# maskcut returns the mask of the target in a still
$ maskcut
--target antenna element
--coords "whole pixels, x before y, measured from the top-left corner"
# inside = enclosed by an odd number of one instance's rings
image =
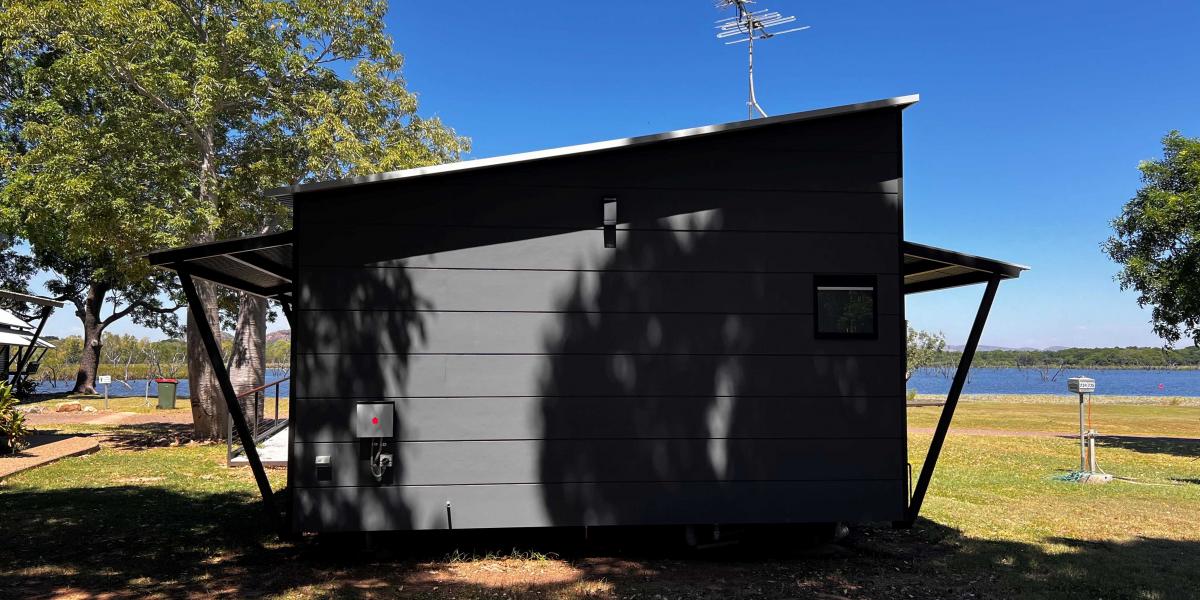
[[[751,11],[746,5],[755,3],[752,0],[717,0],[717,8],[722,10],[731,7],[736,10],[736,15],[716,21],[717,38],[725,41],[726,46],[746,42],[748,46],[748,71],[749,95],[747,103],[749,118],[754,119],[756,111],[762,118],[768,116],[756,100],[753,73],[753,49],[755,40],[764,40],[775,36],[808,29],[808,25],[781,30],[768,29],[795,22],[796,18],[792,16],[785,17],[780,13],[766,9]]]

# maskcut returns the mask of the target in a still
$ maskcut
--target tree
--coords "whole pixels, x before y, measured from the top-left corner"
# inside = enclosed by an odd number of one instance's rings
[[[1114,233],[1103,246],[1105,252],[1124,267],[1116,278],[1123,289],[1137,289],[1139,306],[1152,306],[1152,330],[1170,346],[1188,337],[1194,345],[1200,346],[1200,138],[1188,138],[1173,130],[1162,139],[1163,155],[1162,159],[1143,161],[1138,165],[1143,185],[1112,223]]]
[[[907,325],[906,364],[905,381],[907,382],[917,369],[933,365],[945,349],[946,344],[944,335],[940,332],[934,333],[914,329],[911,325]]]
[[[418,117],[416,97],[407,91],[401,72],[403,60],[382,28],[387,5],[379,0],[317,3],[298,0],[174,0],[150,3],[139,0],[12,0],[7,27],[0,35],[36,37],[57,56],[66,56],[85,81],[101,81],[160,124],[158,132],[144,132],[174,146],[167,160],[183,182],[192,243],[267,231],[287,221],[281,208],[258,195],[258,190],[283,184],[446,162],[457,159],[468,143],[437,120]],[[262,378],[266,304],[243,298],[225,303],[237,312],[231,374],[243,389]],[[189,311],[188,362],[196,436],[212,438],[223,435],[225,411]],[[197,285],[211,323],[220,323],[214,286]]]
[[[16,233],[29,242],[33,266],[53,272],[46,286],[58,298],[72,303],[83,327],[84,350],[77,371],[75,391],[92,393],[105,328],[126,316],[144,325],[171,329],[177,307],[164,305],[159,293],[171,277],[151,270],[142,257],[149,250],[179,241],[174,232],[188,226],[186,206],[177,177],[160,169],[176,153],[171,143],[152,133],[161,124],[151,115],[142,114],[136,98],[110,86],[86,85],[68,75],[79,75],[71,58],[47,49],[44,38],[32,34],[20,39],[13,37],[8,20],[0,21],[0,50],[6,74],[0,91],[0,123],[5,128],[0,149],[0,228]],[[106,317],[102,309],[111,301],[113,310]]]

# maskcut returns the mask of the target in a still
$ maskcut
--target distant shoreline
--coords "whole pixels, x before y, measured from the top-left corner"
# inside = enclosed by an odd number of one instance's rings
[[[1079,405],[1078,396],[1064,392],[1063,394],[1028,394],[1018,393],[1008,394],[996,393],[962,394],[960,400],[964,402],[984,402]],[[1200,407],[1200,396],[1153,396],[1131,395],[1092,395],[1091,400],[1094,404],[1109,405],[1146,405]],[[945,395],[933,394],[916,394],[914,401],[918,403],[937,403],[945,400]]]
[[[984,365],[972,364],[971,369],[988,368],[997,369],[1030,370],[1028,371],[1049,370],[1055,371],[1075,369],[1098,370],[1138,370],[1161,371],[1200,371],[1200,365],[1152,366],[1125,365],[1107,366],[1067,365],[1043,366]],[[939,365],[941,366],[921,367],[921,369],[930,370],[955,369],[958,365]]]

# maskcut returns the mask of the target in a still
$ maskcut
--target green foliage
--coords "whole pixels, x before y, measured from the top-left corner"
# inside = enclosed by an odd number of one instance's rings
[[[375,0],[321,3],[267,0],[152,2],[137,0],[17,0],[10,3],[0,38],[11,40],[7,54],[29,65],[27,78],[65,98],[34,97],[22,114],[39,116],[28,150],[54,160],[72,177],[56,177],[41,188],[49,191],[64,183],[72,195],[92,187],[92,171],[103,173],[106,156],[122,177],[104,177],[105,187],[129,185],[169,203],[160,212],[195,237],[252,233],[271,221],[286,218],[278,205],[260,197],[258,190],[284,184],[454,161],[468,144],[438,120],[418,117],[416,96],[407,90],[401,74],[403,59],[383,30],[387,3]],[[75,142],[49,134],[72,128],[86,134]],[[117,208],[112,202],[96,202],[100,207]],[[134,197],[132,189],[119,196]]]
[[[98,374],[110,375],[119,380],[131,380],[158,377],[186,378],[186,343],[178,338],[155,341],[126,334],[122,335],[106,333],[102,337],[102,343],[105,349],[101,363],[98,367]],[[60,381],[74,379],[76,368],[83,354],[82,338],[77,335],[53,340],[55,348],[48,350],[42,361],[38,375],[39,379]]]
[[[454,161],[468,148],[468,141],[436,119],[418,116],[416,96],[407,90],[401,74],[403,60],[384,31],[384,1],[311,2],[302,0],[185,0],[166,2],[135,0],[12,0],[5,3],[0,24],[0,230],[28,239],[38,266],[56,273],[46,287],[76,305],[90,349],[105,326],[123,317],[173,333],[178,326],[167,296],[180,300],[172,275],[151,268],[142,256],[153,249],[266,231],[285,226],[289,216],[281,205],[262,196],[258,191],[281,185]],[[107,317],[99,314],[110,299],[120,308]],[[227,295],[221,304],[228,310],[235,305]],[[83,361],[95,361],[95,352],[88,351]]]
[[[0,289],[24,293],[28,292],[27,283],[35,272],[32,257],[27,256],[15,250],[16,239],[10,235],[0,232]],[[6,301],[0,300],[0,308],[5,308],[10,310],[22,308]]]
[[[98,317],[98,308],[108,297],[123,307],[104,323],[129,315],[138,322],[153,327],[171,327],[174,318],[156,296],[169,279],[165,273],[151,269],[142,256],[152,249],[178,243],[180,231],[191,227],[194,201],[187,192],[184,175],[173,166],[181,158],[178,141],[162,135],[164,121],[139,97],[114,84],[92,59],[63,51],[60,26],[40,19],[60,17],[66,3],[56,13],[47,2],[6,3],[4,20],[0,20],[0,56],[8,74],[0,88],[0,123],[4,128],[0,153],[0,229],[28,240],[36,266],[55,274],[46,284],[51,293],[74,303],[77,310]],[[86,15],[78,14],[66,22],[73,22]]]
[[[1200,348],[1190,347],[1172,350],[1148,347],[1107,348],[1072,348],[1057,350],[993,350],[976,352],[972,367],[1055,368],[1066,367],[1103,368],[1200,368]],[[930,366],[951,366],[957,364],[960,352],[942,352]]]
[[[267,365],[285,367],[290,365],[291,357],[291,344],[290,339],[278,339],[267,343],[266,359]]]
[[[1200,138],[1186,138],[1176,130],[1163,137],[1163,158],[1139,164],[1143,185],[1112,223],[1114,233],[1104,245],[1104,249],[1113,260],[1124,265],[1117,277],[1122,289],[1137,289],[1139,305],[1152,307],[1153,331],[1170,345],[1189,337],[1194,345],[1200,345]]]
[[[914,329],[911,325],[907,325],[906,344],[906,380],[918,369],[934,365],[938,360],[945,349],[945,337],[941,332],[933,333]]]
[[[17,399],[12,393],[10,387],[4,383],[0,383],[0,450],[5,450],[15,453],[20,449],[29,432],[24,423],[24,415],[16,409]]]

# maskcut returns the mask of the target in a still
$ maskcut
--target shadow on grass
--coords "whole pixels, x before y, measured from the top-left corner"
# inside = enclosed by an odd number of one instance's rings
[[[7,457],[19,458],[31,456],[30,451],[40,446],[68,439],[72,436],[68,434],[51,433],[42,431],[37,431],[32,434],[25,437],[19,449],[14,453],[8,449],[0,450],[0,458],[9,458]]]
[[[1195,458],[1200,457],[1200,439],[1190,438],[1148,437],[1112,435],[1097,436],[1096,445],[1102,448],[1115,448],[1150,454],[1165,454],[1185,458]]]
[[[193,441],[194,431],[192,424],[162,423],[144,423],[140,424],[110,425],[97,426],[97,431],[75,432],[68,430],[55,429],[53,425],[43,425],[38,428],[37,434],[62,438],[73,436],[85,436],[101,438],[103,446],[123,450],[142,450],[150,448],[177,446]]]
[[[1092,542],[1063,538],[1050,541],[1066,549],[1048,553],[1043,547],[1019,542],[980,540],[925,519],[910,531],[862,526],[839,544],[822,544],[813,530],[791,526],[724,531],[726,537],[742,537],[740,544],[709,551],[686,550],[680,528],[616,528],[570,529],[397,533],[373,535],[369,550],[362,535],[308,537],[284,543],[271,533],[255,496],[243,492],[183,493],[149,485],[45,490],[12,489],[0,491],[0,514],[4,515],[5,544],[0,545],[0,597],[48,597],[62,594],[177,597],[186,595],[242,597],[292,593],[323,597],[616,597],[665,595],[706,598],[823,596],[828,597],[1028,597],[1059,598],[1130,597],[1187,598],[1192,592],[1192,576],[1200,567],[1200,542],[1139,538],[1126,542]]]

